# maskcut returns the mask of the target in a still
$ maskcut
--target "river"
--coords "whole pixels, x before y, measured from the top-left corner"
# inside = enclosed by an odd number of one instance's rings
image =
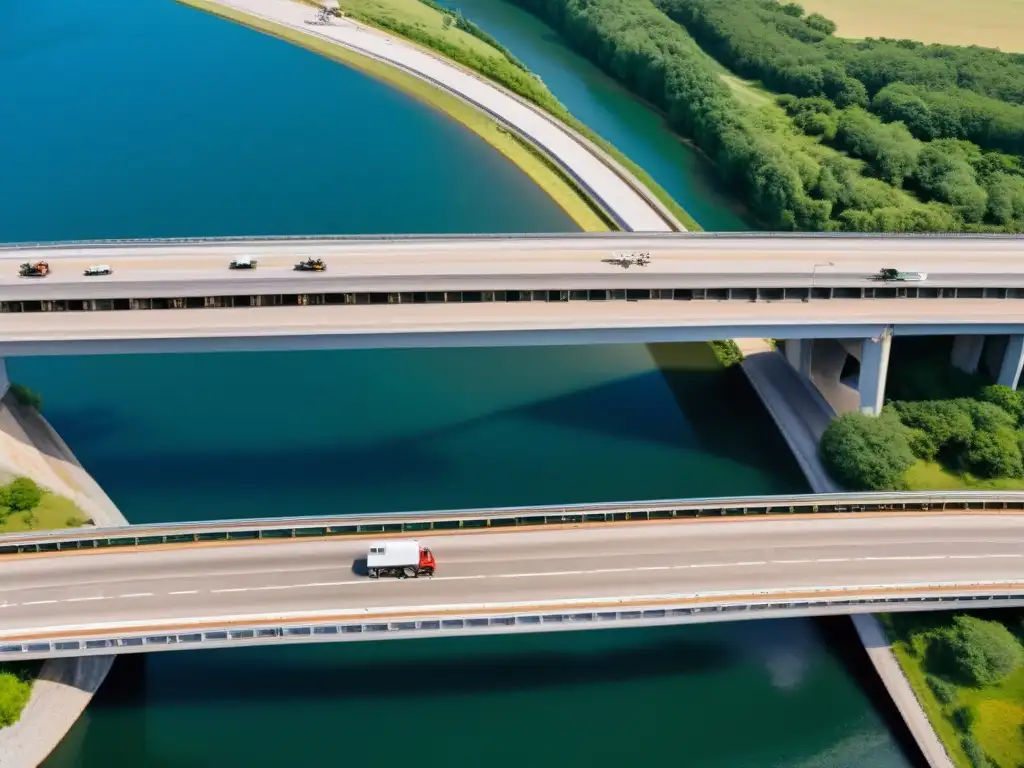
[[[724,374],[705,345],[654,346],[23,359],[9,361],[9,375],[43,393],[45,413],[132,522],[790,491],[805,487],[784,446],[741,378]],[[85,715],[46,764],[48,768],[282,766],[296,761],[385,765],[402,748],[420,765],[501,766],[556,762],[569,768],[650,760],[723,768],[775,766],[902,767],[906,762],[860,688],[811,622],[790,621],[663,629],[154,655],[122,661]],[[0,144],[16,151],[0,154],[0,240],[330,232],[568,231],[574,227],[524,176],[466,130],[376,82],[289,45],[163,0],[96,0],[88,4],[8,3],[0,6]],[[658,118],[556,42],[550,32],[512,7],[494,6],[482,22],[542,75],[561,100],[641,163],[709,228],[743,228],[732,209],[717,198],[700,160],[660,127]]]

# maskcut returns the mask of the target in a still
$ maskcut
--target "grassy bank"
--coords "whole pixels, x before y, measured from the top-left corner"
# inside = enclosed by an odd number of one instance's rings
[[[85,525],[89,519],[73,501],[45,490],[37,506],[27,511],[12,511],[5,507],[0,507],[0,534],[40,530],[48,530],[77,527]]]
[[[1024,666],[1019,666],[1004,677],[984,684],[968,684],[961,680],[952,680],[942,669],[940,647],[943,635],[953,632],[953,614],[896,614],[883,617],[896,658],[937,734],[957,768],[1017,768],[1024,762]],[[1017,612],[1000,616],[1011,624],[1021,622],[1021,615]],[[984,624],[996,625],[991,611],[980,615]]]

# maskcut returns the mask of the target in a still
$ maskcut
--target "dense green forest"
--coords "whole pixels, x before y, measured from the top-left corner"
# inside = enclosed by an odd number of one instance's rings
[[[960,48],[891,40],[845,41],[832,37],[834,24],[818,14],[805,15],[801,6],[765,0],[515,0],[550,23],[573,46],[638,95],[665,111],[672,128],[701,147],[766,228],[783,230],[868,231],[1024,231],[1024,56],[977,48]],[[738,74],[758,81],[780,95],[777,106],[738,98],[709,53]]]

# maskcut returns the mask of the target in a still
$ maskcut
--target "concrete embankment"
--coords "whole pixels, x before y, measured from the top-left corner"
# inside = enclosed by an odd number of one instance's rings
[[[91,519],[94,525],[106,526],[125,525],[127,521],[112,501],[77,460],[69,448],[45,419],[33,409],[21,406],[9,391],[0,401],[0,473],[6,481],[13,476],[27,476],[55,493],[73,500]],[[33,768],[43,762],[75,723],[110,670],[114,656],[45,661],[33,688],[32,695],[18,723],[0,731],[0,768]]]
[[[832,407],[811,382],[796,371],[780,352],[760,349],[744,340],[739,346],[746,356],[742,364],[743,370],[791,449],[814,493],[834,493],[843,490],[829,475],[820,457],[819,446],[820,440],[829,423],[837,415]],[[871,662],[899,712],[923,757],[932,768],[952,768],[951,762],[907,680],[885,636],[884,630],[875,616],[865,614],[852,616],[855,629]]]

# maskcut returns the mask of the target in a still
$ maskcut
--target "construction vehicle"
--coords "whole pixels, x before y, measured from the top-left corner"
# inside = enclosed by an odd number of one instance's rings
[[[310,258],[295,265],[294,269],[298,271],[307,271],[322,272],[326,271],[326,265],[322,259],[314,259]]]
[[[20,276],[27,277],[44,277],[48,275],[50,271],[48,263],[44,261],[33,263],[23,263],[20,267]]]
[[[233,260],[230,264],[230,269],[255,269],[257,265],[257,260],[247,257],[243,257]]]
[[[393,576],[401,579],[408,578],[416,578],[422,575],[433,576],[436,568],[435,558],[429,549],[420,545],[418,540],[405,539],[369,542],[367,560],[367,572],[370,578],[378,578],[382,576]]]
[[[897,270],[893,268],[882,268],[872,279],[883,282],[921,282],[927,279],[927,273],[917,272],[905,272]]]
[[[108,265],[94,265],[89,267],[84,270],[84,276],[103,276],[112,274],[112,268]]]

